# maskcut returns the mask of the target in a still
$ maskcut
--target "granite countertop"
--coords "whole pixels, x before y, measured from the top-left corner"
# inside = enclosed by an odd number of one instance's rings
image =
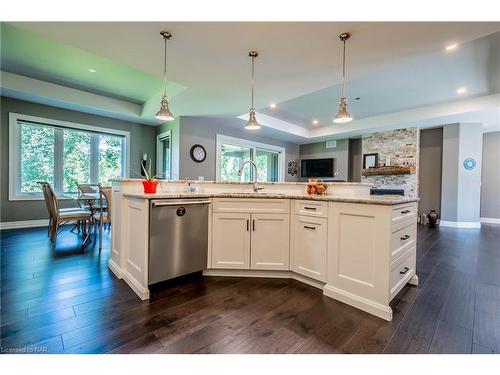
[[[181,180],[166,180],[160,179],[159,182],[162,183],[184,183],[188,181],[192,182],[196,184],[219,184],[242,185],[253,185],[253,182],[247,182],[225,181],[204,181],[187,179]],[[353,182],[331,181],[322,181],[328,185],[344,185],[367,186],[373,186],[373,184],[368,182]],[[261,185],[307,185],[308,182],[297,181],[295,182],[260,182],[259,180],[258,184]],[[139,182],[143,179],[127,178],[119,178],[117,179],[110,179],[111,182]]]
[[[144,199],[169,199],[192,198],[250,198],[273,199],[297,199],[323,201],[343,202],[352,203],[372,204],[385,205],[396,205],[405,203],[416,202],[419,198],[409,198],[396,195],[373,196],[359,197],[324,195],[311,195],[287,193],[275,193],[271,192],[267,193],[238,193],[234,192],[220,193],[192,193],[185,192],[181,193],[157,193],[153,194],[141,193],[124,193],[125,197],[139,198]]]

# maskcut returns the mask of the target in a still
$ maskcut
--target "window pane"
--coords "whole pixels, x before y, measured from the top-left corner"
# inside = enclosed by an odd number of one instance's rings
[[[71,130],[64,130],[63,145],[63,192],[78,192],[77,184],[86,183],[90,183],[90,148],[91,136],[89,133],[79,132]]]
[[[223,144],[221,147],[221,181],[251,181],[251,171],[253,167],[249,166],[245,167],[244,174],[240,177],[238,174],[241,165],[246,161],[251,159],[251,149],[242,147]]]
[[[99,175],[98,180],[101,185],[106,186],[111,186],[110,179],[122,177],[122,162],[123,138],[121,137],[105,135],[99,135]]]
[[[280,153],[256,149],[256,161],[258,173],[257,178],[258,181],[263,181],[274,182],[278,181],[279,173],[278,166],[279,154]]]
[[[39,192],[40,188],[36,182],[39,181],[48,181],[53,187],[54,181],[54,129],[38,125],[21,124],[21,192]]]

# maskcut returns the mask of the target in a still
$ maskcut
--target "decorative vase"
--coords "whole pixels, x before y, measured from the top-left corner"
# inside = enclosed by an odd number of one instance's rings
[[[144,189],[144,193],[156,193],[157,185],[158,185],[158,181],[154,180],[143,180],[142,182]]]
[[[436,227],[436,223],[437,223],[438,216],[435,210],[431,210],[429,214],[428,215],[429,223],[429,227],[432,228]]]

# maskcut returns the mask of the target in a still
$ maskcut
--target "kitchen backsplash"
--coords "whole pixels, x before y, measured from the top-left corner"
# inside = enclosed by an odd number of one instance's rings
[[[378,159],[379,165],[384,165],[386,160],[386,156],[390,156],[390,165],[395,166],[410,166],[415,173],[402,175],[386,175],[362,176],[362,181],[371,182],[377,187],[405,189],[405,196],[414,197],[418,196],[418,168],[419,146],[419,133],[417,128],[408,128],[370,134],[362,137],[362,154],[378,153]]]

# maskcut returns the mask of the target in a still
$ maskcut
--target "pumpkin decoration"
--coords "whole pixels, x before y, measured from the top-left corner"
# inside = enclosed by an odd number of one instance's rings
[[[327,187],[326,183],[325,183],[320,179],[311,179],[308,181],[307,188],[307,194],[314,195],[321,195],[325,194]]]

